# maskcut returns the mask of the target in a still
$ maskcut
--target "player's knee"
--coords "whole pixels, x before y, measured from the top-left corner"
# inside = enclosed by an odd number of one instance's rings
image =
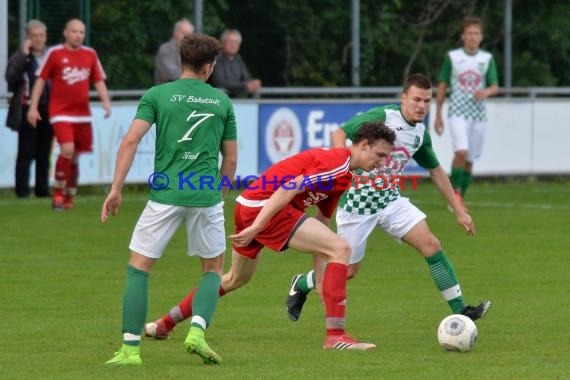
[[[349,259],[351,255],[351,248],[347,241],[339,237],[334,244],[334,248],[331,253],[331,259],[339,262],[348,263]]]
[[[433,255],[439,251],[441,250],[441,244],[439,240],[433,235],[429,235],[431,236],[427,239],[425,241],[421,248],[421,252],[423,256],[428,257]]]
[[[468,151],[466,150],[458,150],[460,151],[455,151],[455,158],[464,162],[467,160],[468,155]]]

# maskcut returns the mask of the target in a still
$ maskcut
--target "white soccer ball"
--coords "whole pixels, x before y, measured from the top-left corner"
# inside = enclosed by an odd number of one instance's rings
[[[474,322],[469,317],[459,314],[453,314],[443,319],[439,325],[437,334],[439,343],[443,348],[449,351],[467,352],[471,350],[477,339],[477,328]]]

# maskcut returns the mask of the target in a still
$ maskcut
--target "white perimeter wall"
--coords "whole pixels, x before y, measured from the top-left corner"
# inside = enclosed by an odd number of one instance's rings
[[[474,175],[550,174],[570,174],[570,157],[568,150],[570,143],[570,122],[565,116],[570,108],[570,99],[541,99],[533,100],[532,99],[493,99],[487,103],[488,121],[486,139],[482,158],[476,164],[474,168]],[[449,131],[445,130],[444,135],[440,137],[432,133],[433,144],[442,164],[448,171],[453,155]],[[435,107],[432,107],[432,114],[430,120],[433,127]],[[443,115],[447,115],[446,108]]]

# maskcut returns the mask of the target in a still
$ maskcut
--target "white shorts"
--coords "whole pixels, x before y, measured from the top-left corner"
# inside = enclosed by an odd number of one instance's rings
[[[352,264],[359,262],[364,258],[367,240],[376,226],[387,233],[399,242],[415,225],[426,218],[425,214],[410,202],[408,198],[399,197],[379,212],[371,215],[360,215],[348,212],[341,208],[337,209],[336,217],[337,229],[337,234],[346,240],[351,247],[352,251],[350,262]]]
[[[165,248],[182,222],[186,221],[186,231],[188,246],[188,256],[199,256],[203,258],[213,258],[226,252],[226,242],[224,220],[223,202],[210,207],[193,207],[166,205],[149,200],[135,227],[129,248],[133,251],[153,259],[160,258]]]
[[[454,116],[449,118],[449,124],[452,138],[452,142],[454,151],[466,150],[468,153],[467,161],[474,162],[480,158],[482,152],[486,127],[486,122],[468,120]]]

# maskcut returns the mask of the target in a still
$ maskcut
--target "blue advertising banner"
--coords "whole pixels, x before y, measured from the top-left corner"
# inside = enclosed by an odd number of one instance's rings
[[[259,104],[259,140],[258,169],[260,174],[273,164],[300,151],[312,148],[332,146],[331,133],[356,114],[364,112],[375,107],[386,105],[391,103],[315,103],[293,104],[279,103],[281,104]],[[418,166],[412,159],[406,166],[405,173],[426,174],[426,170]]]
[[[111,116],[107,120],[103,116],[103,110],[100,103],[92,103],[93,123],[93,152],[80,155],[80,164],[81,172],[80,185],[112,183],[117,152],[122,138],[127,133],[137,109],[136,103],[129,101],[121,102],[114,102]],[[240,104],[236,102],[234,109],[237,124],[238,142],[238,164],[236,174],[242,176],[256,174],[258,167],[257,155],[258,145],[258,104]],[[126,180],[127,183],[147,183],[149,175],[153,173],[155,148],[155,129],[153,126],[141,140],[137,148],[137,153]],[[14,169],[17,155],[18,141],[18,134],[0,125],[0,188],[14,187]],[[50,181],[53,181],[54,166],[59,152],[59,146],[54,144],[51,162]],[[7,107],[0,107],[0,123],[6,120]],[[32,183],[34,175],[30,176]],[[30,173],[34,173],[33,166]]]

